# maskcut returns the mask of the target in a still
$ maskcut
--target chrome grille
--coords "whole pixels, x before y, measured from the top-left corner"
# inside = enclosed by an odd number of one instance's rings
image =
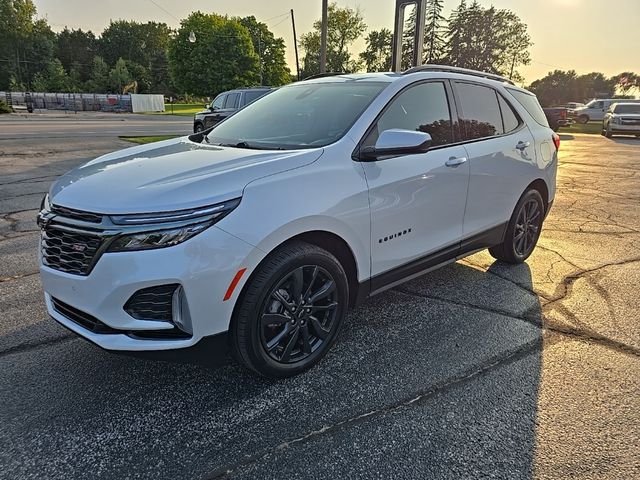
[[[93,261],[96,254],[102,243],[102,237],[88,232],[70,231],[62,228],[58,228],[55,224],[49,224],[44,227],[41,234],[41,247],[43,264],[51,268],[68,273],[79,275],[88,275],[93,265]]]

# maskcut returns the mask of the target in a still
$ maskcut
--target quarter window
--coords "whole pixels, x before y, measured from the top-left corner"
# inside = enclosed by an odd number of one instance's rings
[[[502,115],[504,131],[506,134],[517,129],[520,124],[520,121],[510,105],[508,103],[502,96],[498,94],[498,100],[500,108]]]
[[[466,140],[484,138],[499,135],[504,133],[503,123],[497,96],[495,91],[491,88],[479,85],[466,83],[456,83],[456,87],[460,98],[462,114],[461,123],[462,131]]]
[[[390,129],[402,129],[430,133],[434,145],[443,145],[453,142],[451,119],[445,86],[442,82],[428,82],[409,87],[392,100],[384,112],[379,118],[374,127],[365,140],[364,146],[374,145],[380,133]]]

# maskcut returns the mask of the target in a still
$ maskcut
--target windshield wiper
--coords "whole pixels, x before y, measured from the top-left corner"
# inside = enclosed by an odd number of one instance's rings
[[[241,141],[236,143],[214,143],[213,145],[228,147],[241,148],[247,149],[266,150],[284,150],[284,147],[275,146],[271,146],[259,145],[251,143],[245,141]]]

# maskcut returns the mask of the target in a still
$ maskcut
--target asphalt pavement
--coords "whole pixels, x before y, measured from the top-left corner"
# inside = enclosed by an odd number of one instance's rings
[[[291,380],[271,381],[256,377],[232,363],[216,367],[145,360],[107,353],[69,333],[47,317],[37,271],[35,214],[43,193],[57,176],[81,162],[129,144],[116,137],[133,122],[142,122],[145,133],[161,134],[190,128],[190,119],[155,116],[150,119],[117,120],[94,118],[44,124],[36,136],[24,130],[40,123],[13,117],[0,122],[0,479],[137,478],[169,479],[182,478],[386,478],[625,479],[640,477],[640,140],[563,133],[557,197],[536,250],[525,265],[502,265],[483,252],[402,285],[371,300],[350,313],[336,346],[316,368]]]

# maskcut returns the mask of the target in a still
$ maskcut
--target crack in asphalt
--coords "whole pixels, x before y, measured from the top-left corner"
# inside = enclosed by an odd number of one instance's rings
[[[30,272],[28,273],[21,274],[10,276],[4,277],[0,277],[0,283],[3,283],[12,281],[17,280],[31,276],[37,275],[40,273],[38,272]]]
[[[22,353],[63,343],[80,340],[80,337],[73,335],[67,335],[69,336],[59,337],[36,343],[27,343],[13,346],[5,350],[0,351],[0,358],[11,355],[16,354]]]
[[[304,443],[314,438],[328,434],[334,434],[354,425],[389,414],[395,413],[424,403],[437,395],[452,390],[491,372],[499,368],[506,366],[541,350],[543,343],[543,338],[537,338],[501,355],[497,355],[487,360],[445,380],[436,383],[403,399],[336,422],[316,430],[312,430],[304,435],[285,441],[267,450],[254,454],[235,464],[219,468],[203,476],[203,480],[214,480],[226,478],[240,469],[260,462],[270,455]]]

